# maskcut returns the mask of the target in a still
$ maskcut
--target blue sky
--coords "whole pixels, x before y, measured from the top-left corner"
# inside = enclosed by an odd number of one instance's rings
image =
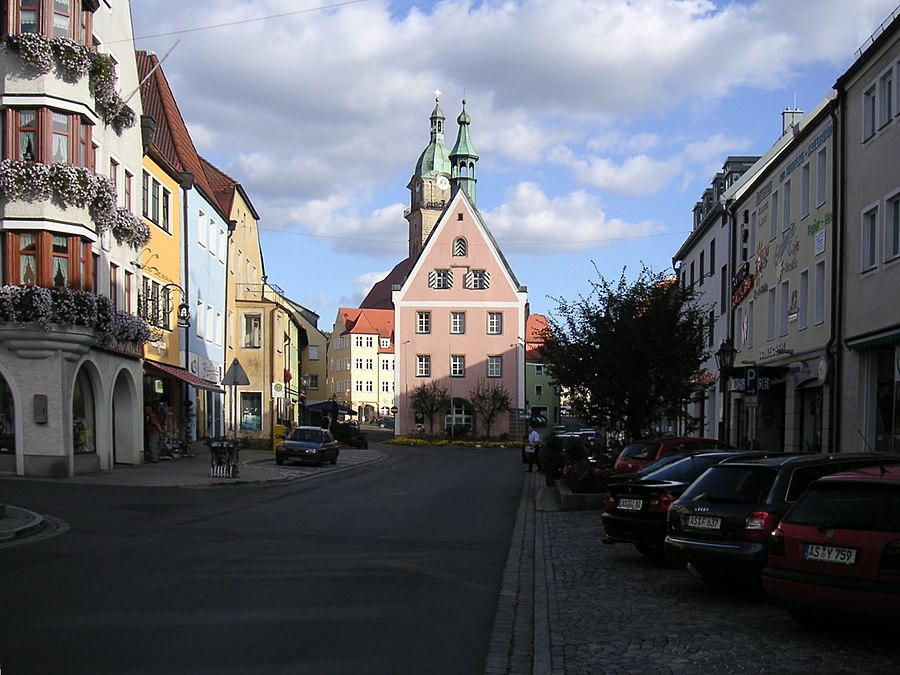
[[[596,269],[607,278],[636,275],[643,264],[662,272],[690,232],[693,207],[728,155],[762,155],[781,134],[781,112],[789,106],[811,111],[855,58],[855,52],[896,8],[898,0],[745,0],[737,3],[696,0],[503,0],[426,2],[279,0],[132,0],[136,47],[169,55],[163,66],[198,151],[244,185],[259,214],[267,277],[291,298],[320,314],[319,329],[330,331],[339,306],[357,306],[369,288],[407,254],[407,182],[429,138],[429,118],[437,89],[448,121],[447,144],[452,147],[463,96],[471,119],[471,139],[479,155],[477,205],[521,283],[528,287],[532,312],[554,315],[558,298],[572,300],[588,292]]]

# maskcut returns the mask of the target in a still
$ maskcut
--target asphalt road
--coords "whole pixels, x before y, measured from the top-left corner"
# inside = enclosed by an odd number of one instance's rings
[[[482,673],[522,484],[518,450],[391,448],[389,459],[348,471],[283,484],[202,489],[93,486],[51,482],[0,480],[1,499],[62,521],[69,529],[60,535],[0,550],[0,666],[3,675],[30,673]]]

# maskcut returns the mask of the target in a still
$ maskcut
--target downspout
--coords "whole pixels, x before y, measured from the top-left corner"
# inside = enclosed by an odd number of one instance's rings
[[[229,345],[229,336],[231,333],[229,322],[228,297],[230,264],[233,236],[237,226],[237,221],[228,219],[227,224],[226,261],[224,275],[224,308],[223,306],[225,324],[223,332],[223,356],[227,362],[227,357]],[[228,413],[230,413],[233,434],[235,431],[235,421],[236,411],[232,410],[234,402],[229,399]],[[227,428],[227,421],[223,418],[223,436]],[[236,399],[236,387],[232,387],[232,397]],[[228,364],[223,362],[223,373],[227,372]],[[226,414],[223,395],[223,417]]]
[[[842,261],[846,221],[844,212],[843,195],[845,180],[844,158],[845,152],[845,128],[841,122],[843,118],[845,94],[840,84],[836,85],[837,96],[830,112],[833,126],[838,130],[833,162],[835,168],[832,172],[833,230],[832,256],[832,308],[831,334],[826,347],[826,358],[831,358],[831,385],[829,389],[829,406],[833,422],[829,429],[828,447],[830,452],[836,451],[838,441],[841,437],[841,392],[843,359],[839,341],[843,331],[842,293],[844,285],[844,267]]]

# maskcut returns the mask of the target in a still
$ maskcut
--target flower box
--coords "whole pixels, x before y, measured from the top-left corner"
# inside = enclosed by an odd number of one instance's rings
[[[555,481],[555,492],[561,511],[592,510],[602,509],[605,498],[605,493],[573,493],[564,480],[560,479]]]

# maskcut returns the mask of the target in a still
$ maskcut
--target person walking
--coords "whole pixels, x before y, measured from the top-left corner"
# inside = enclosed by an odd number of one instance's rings
[[[533,472],[533,466],[538,460],[537,455],[540,449],[540,436],[536,429],[533,425],[529,424],[530,431],[527,438],[527,444],[525,448],[526,458],[528,466],[527,472]]]
[[[147,436],[147,448],[149,452],[151,462],[158,462],[159,458],[159,447],[160,437],[163,430],[158,418],[150,405],[145,407],[146,418],[145,425]]]

